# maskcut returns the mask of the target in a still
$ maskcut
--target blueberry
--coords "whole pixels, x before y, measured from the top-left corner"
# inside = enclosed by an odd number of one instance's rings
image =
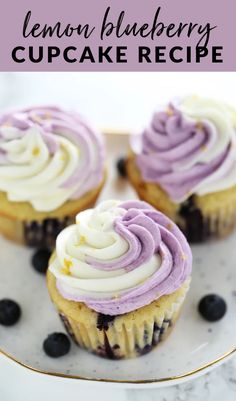
[[[125,178],[127,174],[126,171],[126,159],[123,157],[122,157],[118,159],[116,164],[117,170],[120,176],[124,178]]]
[[[225,314],[227,308],[226,303],[223,298],[218,295],[214,294],[210,294],[205,296],[200,300],[198,307],[198,309],[200,313],[203,317],[205,319],[212,322],[220,320]]]
[[[5,326],[10,326],[15,324],[19,319],[21,314],[21,310],[19,305],[14,301],[9,299],[3,299],[1,300],[0,301],[0,324],[4,325]]]
[[[51,334],[44,340],[43,344],[43,348],[46,354],[51,357],[55,358],[60,357],[65,355],[69,352],[70,348],[70,343],[69,339],[66,334],[62,333],[58,333],[56,332]]]
[[[39,272],[40,273],[45,274],[47,270],[49,259],[51,255],[50,251],[49,250],[45,248],[40,248],[42,249],[38,249],[33,255],[32,260],[32,264],[35,270]]]

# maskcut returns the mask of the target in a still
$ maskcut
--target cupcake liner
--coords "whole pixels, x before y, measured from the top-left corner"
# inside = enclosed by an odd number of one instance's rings
[[[56,287],[56,281],[52,274],[48,271],[47,278],[47,282],[50,295],[58,311],[65,328],[76,344],[85,349],[100,356],[111,359],[121,359],[130,358],[145,354],[150,351],[164,339],[170,331],[178,317],[182,305],[189,287],[190,279],[186,280],[184,284],[177,290],[173,293],[160,298],[148,305],[132,312],[123,315],[113,316],[103,315],[93,311],[85,305],[81,303],[66,300],[61,296]]]
[[[23,225],[24,239],[24,243],[29,246],[35,247],[42,246],[46,246],[50,248],[54,245],[56,238],[60,231],[70,224],[72,224],[74,220],[74,216],[72,217],[67,216],[66,218],[60,219],[53,218],[40,221],[36,221],[24,222]]]
[[[225,237],[231,233],[236,227],[236,186],[226,190],[201,196],[197,195],[192,195],[184,202],[180,204],[173,203],[166,192],[157,184],[143,181],[135,162],[135,155],[129,154],[127,161],[127,171],[129,179],[134,188],[141,199],[146,201],[165,214],[173,220],[178,225],[185,235],[188,241],[192,243],[203,242],[209,239]]]
[[[51,212],[37,212],[28,202],[12,202],[8,201],[6,194],[0,191],[0,231],[4,236],[13,241],[19,243],[34,247],[41,247],[45,246],[50,248],[54,246],[56,237],[62,229],[74,222],[76,214],[87,208],[93,207],[105,182],[106,176],[105,172],[103,180],[98,187],[89,192],[79,199],[66,202],[59,208]]]
[[[180,219],[178,224],[190,242],[202,242],[211,238],[220,238],[225,237],[231,233],[236,227],[236,202],[233,201],[232,203],[227,201],[225,205],[221,204],[221,208],[215,207],[207,208],[206,212],[204,209],[203,198],[196,196],[191,196],[185,203],[181,205],[179,212]],[[200,199],[202,205],[197,206]],[[214,195],[217,199],[217,194]]]
[[[115,325],[110,325],[106,328],[100,330],[91,326],[88,327],[82,323],[75,321],[61,312],[59,314],[64,325],[68,333],[75,343],[81,347],[100,356],[111,359],[117,359],[130,358],[145,354],[149,352],[163,340],[173,326],[177,318],[183,299],[172,305],[172,311],[167,311],[167,315],[164,315],[162,319],[155,316],[151,322],[144,321],[137,326],[135,324],[131,327],[125,325],[118,331]]]
[[[74,222],[74,216],[69,216],[62,218],[58,218],[46,219],[39,221],[34,220],[32,221],[20,221],[9,219],[5,217],[0,216],[0,230],[5,237],[16,242],[24,244],[31,247],[48,247],[50,248],[54,246],[56,237],[63,228]]]

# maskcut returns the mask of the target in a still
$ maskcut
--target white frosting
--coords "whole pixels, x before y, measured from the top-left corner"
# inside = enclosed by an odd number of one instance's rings
[[[226,149],[228,145],[231,145],[231,149],[228,156],[219,168],[214,173],[210,175],[193,188],[192,193],[202,195],[219,191],[224,190],[236,185],[236,110],[229,106],[221,102],[215,100],[202,98],[197,96],[189,96],[183,100],[179,107],[182,112],[192,120],[203,123],[206,122],[210,125],[213,133],[212,139],[204,151],[199,153],[181,168],[188,170],[197,163],[208,163],[221,154]]]
[[[84,295],[101,298],[105,298],[119,295],[123,291],[133,288],[150,277],[161,266],[161,259],[159,255],[155,255],[146,263],[129,272],[124,269],[110,270],[105,271],[93,267],[85,261],[87,257],[92,257],[105,263],[108,263],[126,254],[129,248],[129,243],[114,230],[113,224],[116,217],[123,215],[127,211],[119,206],[120,201],[104,201],[94,209],[90,209],[79,213],[76,218],[76,224],[64,229],[59,235],[56,242],[56,257],[49,267],[50,270],[60,282],[60,288],[71,295],[76,296]]]
[[[40,133],[40,127],[36,125],[24,131],[24,135],[21,134],[18,128],[1,126],[1,133],[5,140],[0,139],[0,147],[6,154],[9,163],[5,165],[0,165],[0,191],[6,191],[9,201],[28,201],[38,211],[52,211],[59,207],[73,195],[79,184],[68,187],[63,187],[63,185],[77,169],[82,167],[82,159],[78,147],[66,138],[55,134],[56,140],[59,144],[58,148],[52,156]]]

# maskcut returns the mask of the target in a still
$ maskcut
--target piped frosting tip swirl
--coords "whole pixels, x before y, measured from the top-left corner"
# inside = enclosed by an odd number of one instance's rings
[[[168,218],[146,203],[138,200],[125,202],[113,200],[103,202],[95,208],[80,212],[77,216],[75,224],[63,230],[57,237],[55,257],[49,268],[56,278],[57,282],[57,288],[64,298],[75,301],[83,302],[89,307],[100,313],[111,315],[117,315],[126,313],[148,304],[162,296],[173,292],[181,286],[191,273],[192,257],[190,248],[184,236],[177,226]]]

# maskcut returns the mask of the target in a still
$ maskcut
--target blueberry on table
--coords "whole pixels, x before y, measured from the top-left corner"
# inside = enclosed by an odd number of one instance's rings
[[[50,256],[51,256],[51,252],[46,248],[43,248],[39,249],[33,254],[32,259],[32,265],[37,272],[44,274],[46,273]]]
[[[15,324],[19,319],[21,314],[21,310],[19,305],[14,301],[9,299],[4,299],[0,300],[0,324],[6,326],[11,326]]]
[[[116,164],[117,170],[120,176],[124,178],[125,178],[127,174],[126,171],[126,159],[123,157],[122,157],[118,159]]]
[[[210,294],[205,296],[200,300],[198,307],[198,309],[203,318],[207,320],[207,321],[214,322],[219,320],[225,315],[226,311],[227,308],[226,303],[223,298],[218,295],[214,294]]]
[[[66,334],[62,333],[58,333],[56,332],[51,334],[44,340],[43,347],[44,350],[47,355],[54,358],[60,357],[65,355],[69,352],[70,348],[70,341]]]

